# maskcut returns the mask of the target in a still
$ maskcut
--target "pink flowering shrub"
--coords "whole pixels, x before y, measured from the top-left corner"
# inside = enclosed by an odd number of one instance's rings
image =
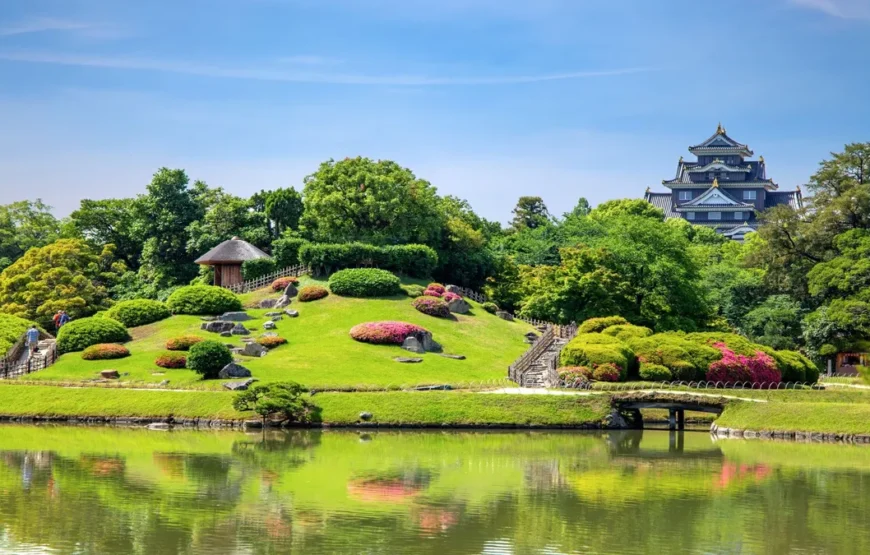
[[[459,295],[455,293],[449,292],[445,292],[441,297],[444,301],[449,303],[449,302],[462,299],[463,298]]]
[[[423,296],[415,299],[412,304],[419,311],[425,314],[436,317],[446,318],[450,316],[450,311],[446,302],[439,298],[428,296]]]
[[[427,332],[424,328],[410,323],[398,321],[380,321],[363,323],[355,326],[350,330],[350,335],[354,340],[366,343],[377,344],[392,344],[401,345],[407,337],[422,332]]]
[[[445,286],[439,283],[431,283],[427,286],[427,290],[431,290],[436,292],[439,294],[436,296],[440,296],[446,292]]]
[[[423,292],[423,296],[427,296],[432,297],[439,298],[442,296],[443,292],[436,289],[432,289],[428,288]]]
[[[622,372],[620,367],[611,363],[604,363],[598,365],[593,372],[593,377],[596,381],[609,382],[619,382]]]
[[[753,356],[738,355],[723,343],[719,342],[712,345],[722,353],[722,358],[710,364],[706,377],[708,381],[719,382],[730,384],[741,382],[776,383],[781,382],[781,375],[773,358],[761,351],[757,351]]]

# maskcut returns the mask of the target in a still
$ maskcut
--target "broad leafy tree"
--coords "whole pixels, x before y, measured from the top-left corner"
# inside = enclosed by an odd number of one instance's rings
[[[111,243],[115,245],[117,257],[125,262],[128,268],[133,269],[138,268],[143,245],[143,241],[137,231],[135,205],[135,199],[117,199],[95,200],[83,199],[78,210],[72,213],[70,217],[71,223],[76,232],[94,245],[100,246]]]
[[[60,236],[60,222],[51,214],[49,206],[38,199],[34,201],[20,201],[0,206],[0,271],[19,258],[30,248],[43,246],[52,242]]]
[[[280,236],[283,232],[298,229],[300,219],[302,216],[304,207],[301,194],[292,188],[286,188],[278,189],[269,193],[265,203],[265,214],[275,225],[275,234]]]

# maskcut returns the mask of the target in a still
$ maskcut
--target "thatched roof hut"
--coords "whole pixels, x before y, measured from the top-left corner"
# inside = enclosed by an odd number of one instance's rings
[[[229,286],[242,282],[241,266],[245,261],[271,257],[255,246],[237,237],[233,238],[217,245],[194,262],[201,265],[209,265],[214,267],[214,286]]]

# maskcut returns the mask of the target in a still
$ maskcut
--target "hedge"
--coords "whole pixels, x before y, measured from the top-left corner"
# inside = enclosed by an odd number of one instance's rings
[[[710,346],[690,341],[684,336],[676,334],[662,333],[639,339],[630,340],[628,344],[632,348],[641,364],[646,363],[657,364],[667,367],[671,372],[673,379],[687,381],[703,380],[711,363],[721,358],[721,352]]]
[[[379,297],[395,295],[401,291],[399,278],[390,272],[373,268],[358,268],[341,270],[331,275],[328,284],[331,292],[338,295],[349,297]]]
[[[441,299],[429,296],[423,296],[415,299],[412,303],[415,309],[425,314],[436,317],[445,318],[450,317],[450,311],[447,303]]]
[[[310,302],[324,298],[329,295],[329,291],[324,287],[313,285],[303,287],[298,291],[297,300],[301,302]]]
[[[619,325],[626,325],[630,324],[625,318],[618,316],[611,316],[607,317],[592,318],[585,321],[578,327],[578,333],[599,333],[612,326]]]
[[[83,350],[90,346],[102,343],[120,343],[129,341],[130,337],[125,327],[118,321],[107,318],[85,318],[74,320],[61,327],[57,337],[57,348],[59,353],[64,353]]]
[[[156,322],[162,320],[171,316],[171,312],[165,303],[159,301],[147,299],[136,299],[118,302],[105,312],[104,316],[118,321],[128,328],[140,326]]]
[[[167,305],[174,314],[213,315],[231,311],[238,311],[242,309],[242,304],[239,298],[229,290],[220,287],[203,285],[195,285],[181,287],[174,291],[167,300]]]
[[[650,328],[628,324],[620,324],[607,327],[601,333],[615,337],[620,340],[625,342],[635,339],[647,337],[653,334],[653,332]]]
[[[206,340],[196,344],[191,347],[187,356],[186,363],[187,368],[193,370],[202,375],[204,379],[210,379],[217,378],[220,371],[227,365],[233,361],[232,355],[228,347],[219,341],[211,340]]]
[[[158,367],[170,369],[175,369],[186,368],[186,362],[187,358],[185,354],[177,353],[167,353],[158,357],[155,361],[155,363]]]
[[[642,380],[649,381],[670,381],[673,379],[673,375],[670,369],[662,365],[652,363],[644,362],[640,364],[639,372],[639,376]]]
[[[616,365],[625,373],[634,361],[634,354],[630,348],[621,342],[614,344],[603,344],[587,343],[575,338],[563,348],[560,361],[562,366],[588,366],[595,367],[599,365],[608,363]]]
[[[305,239],[288,237],[278,239],[272,242],[272,253],[278,268],[285,268],[296,265],[300,263],[299,256],[299,252],[302,246],[308,243]]]
[[[328,275],[341,269],[363,267],[375,267],[414,277],[424,278],[432,274],[438,263],[437,253],[428,246],[415,244],[380,247],[363,243],[325,244],[307,243],[299,249],[299,262],[308,267],[315,276]]]
[[[271,258],[261,258],[257,259],[249,260],[243,262],[241,269],[242,276],[245,281],[254,280],[264,276],[275,272],[277,268],[275,260]]]
[[[190,347],[204,340],[202,337],[190,335],[183,336],[168,339],[165,346],[168,350],[175,351],[186,351],[190,349]]]
[[[82,353],[82,359],[87,360],[106,360],[123,358],[131,355],[130,351],[124,346],[112,343],[90,345]]]

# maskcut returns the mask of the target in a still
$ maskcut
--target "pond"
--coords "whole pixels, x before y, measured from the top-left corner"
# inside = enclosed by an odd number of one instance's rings
[[[0,553],[168,554],[173,553],[437,554],[616,553],[870,553],[870,447],[711,439],[707,433],[657,431],[600,433],[534,432],[301,431],[256,433],[192,431],[161,432],[136,429],[41,426],[0,426]]]

